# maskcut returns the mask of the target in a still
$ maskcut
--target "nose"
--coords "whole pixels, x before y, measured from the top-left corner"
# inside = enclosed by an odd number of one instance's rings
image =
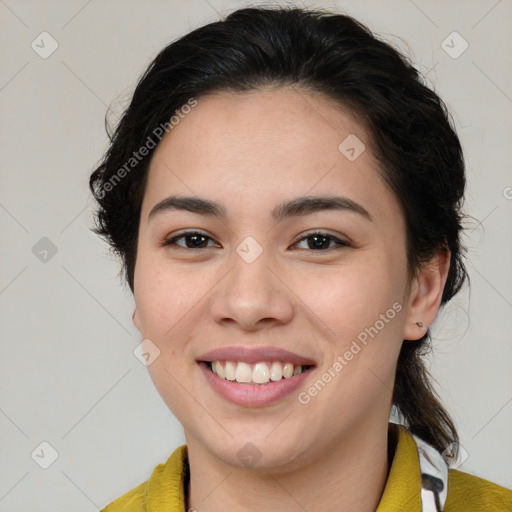
[[[286,276],[266,257],[265,251],[253,261],[246,260],[238,254],[234,254],[233,265],[231,269],[216,289],[211,308],[212,315],[217,323],[228,324],[236,324],[241,329],[248,331],[255,331],[267,328],[273,325],[287,324],[293,318],[295,307],[293,301],[293,293],[286,283]]]

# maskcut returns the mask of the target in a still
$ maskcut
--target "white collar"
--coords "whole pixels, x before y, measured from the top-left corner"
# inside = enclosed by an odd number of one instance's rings
[[[417,436],[413,435],[418,450],[422,485],[421,492],[422,512],[443,512],[448,492],[448,465],[438,450]]]

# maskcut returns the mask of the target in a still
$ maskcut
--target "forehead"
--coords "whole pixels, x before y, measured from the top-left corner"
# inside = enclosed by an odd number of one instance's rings
[[[319,153],[327,151],[326,157],[339,157],[339,144],[348,134],[357,134],[362,140],[367,138],[366,131],[351,111],[318,92],[287,86],[278,88],[274,87],[242,92],[219,91],[197,98],[197,105],[189,114],[182,116],[180,121],[164,139],[174,138],[176,143],[194,144],[196,148],[206,147],[211,142],[217,144],[222,141],[241,151],[251,149],[251,143],[268,144],[266,152],[259,152],[259,157],[264,158],[266,153],[271,158],[276,158],[277,154],[290,157],[311,154],[311,159],[318,159]],[[187,140],[191,132],[201,133],[201,139]],[[259,151],[262,147],[254,146],[254,151]],[[293,155],[285,150],[293,149]],[[202,153],[195,153],[193,157],[198,157]]]
[[[323,95],[308,90],[289,87],[280,87],[240,93],[220,92],[197,98],[197,105],[182,117],[156,148],[150,163],[146,202],[154,204],[171,193],[193,194],[214,199],[221,203],[251,202],[255,208],[268,200],[269,206],[288,198],[319,193],[327,194],[336,191],[372,207],[376,195],[380,195],[381,205],[396,209],[396,200],[381,176],[377,163],[369,149],[369,136],[354,114]],[[345,153],[352,146],[356,153]]]
[[[349,134],[356,134],[361,141],[367,139],[366,131],[357,121],[353,114],[322,94],[303,89],[288,87],[268,88],[244,92],[234,92],[220,91],[197,98],[197,105],[179,120],[158,146],[152,160],[157,162],[160,155],[166,149],[181,150],[180,160],[190,162],[206,158],[227,164],[231,162],[242,170],[250,164],[263,163],[270,167],[293,161],[295,168],[300,167],[300,162],[305,160],[308,166],[313,162],[323,165],[331,164],[340,156],[339,145]],[[257,154],[257,160],[249,163],[245,157]]]

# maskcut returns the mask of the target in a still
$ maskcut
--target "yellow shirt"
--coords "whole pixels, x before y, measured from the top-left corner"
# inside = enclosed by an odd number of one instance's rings
[[[176,449],[165,463],[155,467],[149,480],[143,483],[111,503],[99,512],[185,512],[185,499],[184,484],[187,453],[187,446],[183,445]],[[380,502],[376,512],[422,512],[421,495],[421,480],[418,450],[414,439],[403,426],[389,426],[398,429],[398,442],[386,485]],[[512,512],[512,491],[491,482],[450,468],[448,476],[448,493],[444,512]]]

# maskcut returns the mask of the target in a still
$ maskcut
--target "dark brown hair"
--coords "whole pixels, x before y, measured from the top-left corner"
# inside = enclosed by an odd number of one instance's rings
[[[379,162],[383,176],[395,193],[404,213],[407,227],[407,253],[410,272],[414,272],[440,249],[447,248],[451,251],[450,269],[442,298],[443,305],[459,290],[467,277],[462,258],[461,234],[462,204],[465,185],[465,171],[462,150],[446,106],[436,93],[426,86],[421,76],[407,58],[389,44],[375,37],[368,28],[349,16],[318,10],[310,10],[293,7],[240,8],[222,20],[200,27],[168,45],[154,59],[138,83],[130,103],[111,137],[111,143],[101,163],[90,176],[90,187],[98,203],[95,231],[106,239],[122,260],[125,276],[132,291],[137,249],[137,233],[149,162],[154,148],[141,158],[137,152],[165,126],[169,127],[170,117],[193,98],[215,91],[250,91],[265,86],[291,85],[317,91],[353,112],[371,134],[371,149]],[[430,335],[428,330],[420,341],[404,341],[398,363],[393,401],[411,430],[442,452],[452,443],[452,453],[456,455],[458,438],[453,422],[436,397],[421,355],[429,347]],[[127,169],[127,161],[135,164]]]

